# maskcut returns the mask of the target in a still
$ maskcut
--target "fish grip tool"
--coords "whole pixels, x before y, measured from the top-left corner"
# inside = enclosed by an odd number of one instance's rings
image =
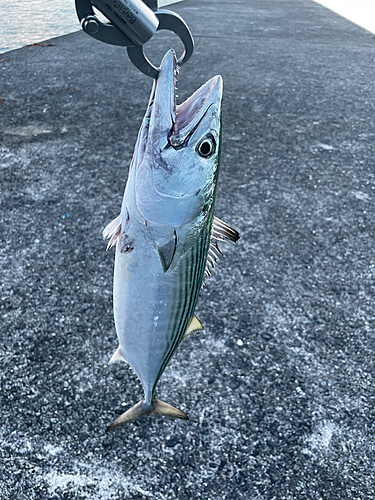
[[[143,73],[155,79],[158,77],[159,69],[151,63],[144,53],[143,47],[152,37],[157,30],[168,30],[174,32],[180,39],[184,46],[184,52],[177,62],[181,66],[190,59],[194,49],[194,42],[191,32],[182,17],[175,13],[167,10],[158,10],[158,0],[75,0],[77,16],[85,33],[96,39],[109,44],[127,47],[128,56],[133,64]],[[109,23],[100,21],[95,13],[94,7],[108,19]]]

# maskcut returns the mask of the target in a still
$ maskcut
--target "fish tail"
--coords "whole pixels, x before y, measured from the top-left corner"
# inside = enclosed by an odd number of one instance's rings
[[[188,420],[188,416],[184,412],[161,400],[154,398],[152,401],[151,405],[146,405],[143,400],[140,401],[125,412],[107,427],[106,432],[110,431],[118,427],[131,422],[137,419],[142,416],[147,415],[153,414],[165,416],[172,418],[177,418],[181,419]]]

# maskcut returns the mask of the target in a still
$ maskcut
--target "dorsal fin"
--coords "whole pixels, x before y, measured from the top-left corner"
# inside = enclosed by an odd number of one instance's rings
[[[202,330],[204,329],[202,325],[195,315],[194,315],[190,321],[188,326],[185,332],[184,336],[182,340],[186,339],[191,333]]]
[[[103,232],[103,237],[105,238],[109,238],[109,241],[107,246],[107,250],[115,245],[120,237],[121,233],[121,222],[120,215],[119,215],[107,225]]]
[[[238,232],[226,223],[220,219],[214,216],[212,224],[210,245],[208,253],[206,266],[205,271],[206,276],[209,277],[211,276],[210,268],[214,268],[214,266],[219,258],[223,255],[219,248],[218,243],[220,241],[227,241],[236,242],[240,237]]]
[[[218,240],[237,242],[240,237],[238,232],[226,223],[220,219],[214,216],[213,219],[211,234],[211,238]]]

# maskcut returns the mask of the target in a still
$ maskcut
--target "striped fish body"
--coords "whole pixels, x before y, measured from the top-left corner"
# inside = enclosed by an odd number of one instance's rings
[[[218,76],[211,79],[186,101],[176,108],[175,97],[175,85],[177,66],[174,51],[169,51],[164,58],[158,78],[154,83],[149,103],[138,137],[126,187],[120,216],[107,226],[103,234],[110,238],[109,246],[116,245],[114,281],[114,315],[119,347],[110,361],[124,360],[129,363],[141,381],[145,398],[128,410],[111,424],[109,430],[149,413],[187,419],[185,413],[154,397],[155,387],[167,364],[180,343],[188,334],[202,328],[194,313],[205,271],[209,274],[208,265],[213,263],[219,255],[217,240],[224,239],[238,240],[238,233],[213,216],[214,202],[219,168],[221,120],[222,79]]]
[[[159,226],[141,219],[139,212],[130,209],[131,203],[127,204],[126,192],[121,236],[117,242],[114,278],[114,316],[121,354],[132,367],[141,381],[145,393],[144,407],[151,408],[155,387],[166,366],[182,339],[192,318],[202,284],[210,241],[211,213],[207,214],[204,221],[199,220],[200,227],[195,226],[194,239],[187,234],[184,227]],[[127,191],[132,192],[132,175],[128,184]],[[173,258],[166,272],[165,269],[172,254]]]

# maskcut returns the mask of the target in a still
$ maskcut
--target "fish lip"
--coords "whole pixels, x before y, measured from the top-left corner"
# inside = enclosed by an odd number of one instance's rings
[[[176,121],[176,82],[179,69],[175,52],[172,48],[165,55],[161,64],[157,80],[155,80],[149,103],[149,123],[148,134],[146,138],[147,143],[151,144],[154,149],[162,149],[168,141]]]
[[[166,144],[176,118],[176,107],[175,84],[179,69],[174,51],[172,48],[164,57],[161,66],[158,79],[153,81],[153,85],[145,114],[138,135],[132,160],[130,166],[130,171],[135,167],[136,171],[144,160],[147,152],[152,154],[159,149],[163,137]],[[160,114],[164,119],[164,125],[162,126],[159,118],[155,115]],[[168,90],[164,93],[159,90],[163,85]],[[158,114],[156,110],[160,110]]]
[[[158,78],[154,81],[154,85],[146,115],[149,124],[147,134],[144,138],[146,144],[145,148],[151,147],[158,152],[169,146],[176,147],[181,146],[191,133],[198,125],[212,105],[216,105],[219,113],[222,96],[223,84],[221,75],[215,76],[209,80],[181,104],[176,105],[176,85],[179,68],[175,53],[173,49],[167,52],[162,61]]]
[[[220,103],[222,98],[223,84],[222,77],[218,75],[210,79],[187,99],[182,103],[176,107],[176,120],[170,135],[170,142],[173,147],[178,147],[183,144],[200,123],[210,108],[215,106],[218,114],[220,111]]]
[[[164,149],[171,146],[176,149],[184,146],[190,134],[198,124],[212,104],[216,104],[219,113],[222,96],[222,89],[223,85],[221,76],[215,76],[209,80],[180,105],[176,106],[176,84],[179,68],[174,50],[170,49],[164,57],[161,66],[158,79],[154,81],[147,108],[138,137],[130,167],[130,171],[135,165],[136,170],[141,165],[147,153],[153,156],[158,155]]]

